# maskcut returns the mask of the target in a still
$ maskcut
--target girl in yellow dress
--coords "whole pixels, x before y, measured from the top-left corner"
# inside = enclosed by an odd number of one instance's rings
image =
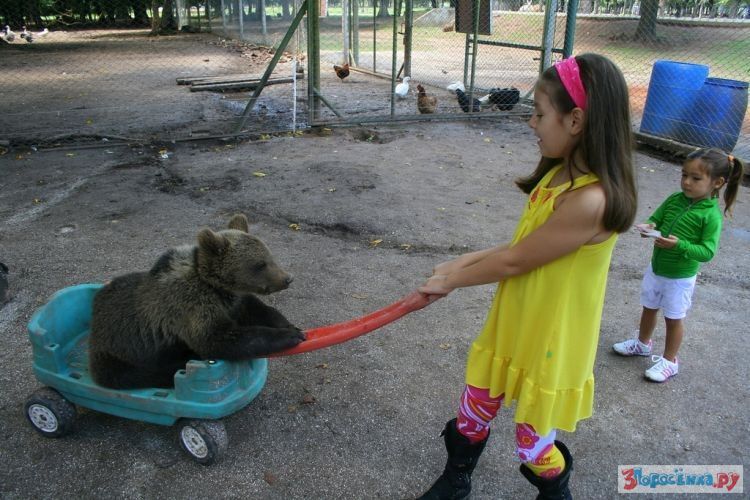
[[[502,404],[516,403],[516,451],[522,462],[521,472],[539,491],[539,499],[572,499],[568,486],[573,460],[565,445],[555,439],[556,429],[574,432],[577,422],[592,415],[594,385],[593,370],[609,265],[617,234],[631,228],[637,204],[632,153],[632,136],[627,85],[621,72],[610,60],[595,54],[583,54],[559,62],[542,73],[534,92],[534,113],[528,123],[536,134],[542,158],[534,172],[516,183],[530,196],[510,244],[470,253],[436,266],[431,277],[418,289],[425,295],[445,295],[457,288],[499,282],[484,328],[472,345],[467,359],[466,382],[457,417],[447,422],[443,434],[449,457],[444,471],[422,499],[457,499],[469,496],[471,474],[489,436],[489,424]]]

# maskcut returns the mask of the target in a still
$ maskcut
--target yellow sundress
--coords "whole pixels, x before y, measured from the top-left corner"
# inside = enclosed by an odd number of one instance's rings
[[[592,415],[594,387],[593,366],[596,352],[609,265],[618,234],[600,243],[583,246],[571,253],[525,274],[507,279],[499,284],[484,327],[472,345],[467,359],[466,384],[488,389],[492,398],[505,394],[504,405],[517,401],[514,422],[531,424],[538,434],[545,435],[555,428],[573,432],[578,421]],[[549,171],[532,191],[511,243],[515,244],[544,223],[553,212],[555,198],[570,187],[570,182],[554,187],[546,187],[562,166],[558,166]],[[598,178],[591,173],[573,180],[572,190],[598,182]]]

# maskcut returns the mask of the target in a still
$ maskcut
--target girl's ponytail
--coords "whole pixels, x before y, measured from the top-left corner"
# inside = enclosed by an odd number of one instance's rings
[[[687,160],[700,160],[706,171],[712,181],[721,178],[725,179],[725,183],[712,194],[718,197],[720,189],[726,186],[724,197],[725,207],[724,214],[731,214],[731,208],[736,199],[739,185],[742,179],[744,171],[744,166],[742,162],[734,157],[717,148],[702,148],[694,151],[687,155]]]
[[[731,208],[736,199],[739,185],[741,182],[744,172],[744,165],[740,160],[729,154],[728,159],[729,169],[727,181],[727,185],[724,196],[725,207],[724,214],[732,213]]]

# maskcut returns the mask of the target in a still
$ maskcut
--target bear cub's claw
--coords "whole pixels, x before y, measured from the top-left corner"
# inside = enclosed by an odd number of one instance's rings
[[[288,330],[282,330],[281,338],[284,343],[284,348],[290,348],[295,346],[306,340],[306,336],[305,332],[295,326],[291,326]]]

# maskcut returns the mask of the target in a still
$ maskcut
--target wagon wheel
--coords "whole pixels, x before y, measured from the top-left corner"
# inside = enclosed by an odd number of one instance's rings
[[[219,461],[228,448],[228,439],[224,424],[218,420],[195,420],[181,420],[179,424],[179,437],[181,446],[194,460],[203,465],[210,465]]]
[[[69,433],[73,427],[76,415],[76,408],[53,388],[45,387],[34,392],[27,400],[24,406],[24,410],[26,417],[35,430],[45,437],[56,438]]]

